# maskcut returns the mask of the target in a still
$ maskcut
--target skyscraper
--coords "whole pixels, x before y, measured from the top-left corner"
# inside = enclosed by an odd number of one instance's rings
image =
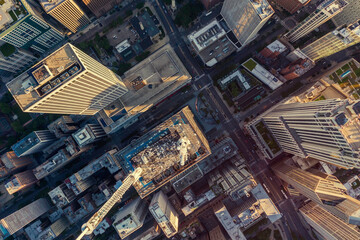
[[[8,75],[11,74],[19,72],[35,62],[36,58],[31,52],[21,49],[19,49],[7,43],[6,43],[1,46],[0,47],[0,74]]]
[[[63,40],[63,34],[51,26],[42,18],[34,4],[29,4],[27,0],[15,0],[13,1],[6,1],[0,5],[0,40],[4,41],[17,47],[29,50],[30,49],[42,53],[50,49]]]
[[[127,88],[118,76],[112,71],[69,43],[62,47],[44,59],[27,71],[17,77],[7,84],[9,90],[23,111],[27,112],[65,114],[93,115],[106,106],[127,92]]]
[[[302,52],[314,61],[318,60],[336,53],[356,44],[360,42],[360,19],[359,21],[344,27],[340,27],[333,31],[328,33],[324,36],[301,49]]]
[[[32,171],[33,170],[27,170],[27,171],[19,173],[14,175],[5,183],[5,187],[9,194],[13,194],[23,189],[32,185],[37,182],[37,180]]]
[[[53,1],[45,0],[39,0],[45,12],[53,17],[73,33],[75,33],[80,30],[87,26],[91,22],[87,16],[76,3],[72,0],[51,0]]]
[[[169,201],[167,196],[161,191],[158,191],[153,197],[149,206],[149,209],[151,213],[163,231],[167,238],[170,238],[175,235],[178,231],[178,227],[179,223],[178,214],[175,209]]]
[[[360,233],[357,226],[351,225],[343,221],[327,211],[322,208],[314,202],[310,202],[304,206],[300,210],[300,212],[308,224],[319,234],[324,238],[322,239],[331,240],[343,240],[356,239],[360,239]]]
[[[82,0],[85,4],[98,19],[100,17],[109,11],[122,2],[122,0]]]
[[[3,154],[0,159],[0,178],[5,176],[14,171],[15,170],[28,165],[32,163],[32,161],[30,157],[17,157],[13,150]]]
[[[283,8],[290,13],[293,14],[301,8],[310,2],[310,0],[274,0],[274,2],[278,5]]]
[[[329,20],[337,14],[340,13],[347,4],[346,0],[326,0],[318,6],[316,10],[309,16],[294,28],[288,32],[285,36],[289,41],[294,42],[308,34],[316,28],[324,23]]]
[[[276,140],[284,151],[304,158],[310,157],[338,166],[345,168],[360,168],[360,163],[359,154],[360,146],[358,139],[360,136],[360,123],[358,115],[360,112],[360,101],[350,104],[348,100],[331,99],[327,100],[304,103],[299,103],[281,104],[262,117],[263,121],[274,136]]]
[[[76,132],[72,134],[73,137],[76,142],[79,146],[80,147],[82,147],[91,143],[98,141],[102,139],[106,136],[106,134],[102,127],[98,124],[87,124]]]
[[[360,1],[358,0],[346,0],[348,3],[348,5],[344,8],[342,12],[341,12],[332,19],[332,20],[335,24],[338,27],[351,24],[359,20],[360,5]]]
[[[6,217],[0,220],[0,236],[4,239],[15,233],[45,213],[50,210],[51,206],[45,198],[41,198],[20,209]]]
[[[225,1],[221,10],[221,14],[227,24],[232,31],[239,42],[241,46],[245,46],[253,40],[254,40],[258,32],[265,24],[270,18],[273,15],[274,11],[270,5],[266,0],[225,0]]]
[[[322,207],[347,223],[358,225],[360,224],[360,201],[345,194],[346,189],[336,177],[321,172],[316,170],[309,172],[303,170],[283,163],[279,163],[271,168],[280,179],[289,184],[296,190],[303,195],[318,204]]]
[[[40,131],[35,131],[29,134],[25,137],[13,145],[12,145],[11,149],[15,152],[15,154],[19,157],[35,153],[41,151],[55,141],[56,139],[55,135],[48,130],[38,130]]]
[[[143,226],[145,218],[147,214],[147,205],[142,199],[138,198],[137,198],[120,209],[116,214],[114,218],[113,226],[117,231],[121,239],[123,239],[131,234]]]

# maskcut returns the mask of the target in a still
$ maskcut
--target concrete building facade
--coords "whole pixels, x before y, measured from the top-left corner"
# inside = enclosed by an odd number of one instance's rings
[[[32,163],[32,161],[30,157],[17,157],[14,151],[10,151],[3,154],[0,159],[0,178],[5,176],[17,169],[24,167]]]
[[[40,3],[47,14],[51,15],[53,17],[73,33],[75,33],[80,30],[87,26],[91,22],[87,16],[77,4],[72,0],[55,0],[51,1],[45,0],[40,0]]]
[[[348,25],[353,23],[359,20],[360,5],[360,1],[358,0],[346,0],[348,3],[348,5],[344,8],[342,12],[341,12],[332,19],[332,20],[338,28],[344,25]]]
[[[28,171],[23,172],[13,175],[10,179],[6,181],[5,186],[5,187],[9,194],[13,194],[21,190],[34,184],[38,181],[31,170],[26,170]]]
[[[351,197],[343,192],[347,190],[336,177],[321,172],[317,170],[310,172],[288,165],[284,163],[281,163],[271,167],[277,176],[301,194],[318,204],[323,208],[330,212],[337,217],[348,223],[356,225],[360,224],[360,201]]]
[[[86,6],[90,9],[93,14],[98,18],[102,16],[114,8],[114,7],[122,2],[122,0],[82,0]]]
[[[27,135],[27,136],[11,146],[11,148],[18,157],[20,157],[39,152],[41,151],[52,143],[55,142],[56,138],[55,135],[48,130],[39,130],[31,133]]]
[[[64,38],[63,34],[52,26],[48,24],[46,20],[41,15],[39,9],[36,8],[34,4],[29,4],[27,0],[16,0],[14,1],[6,1],[4,4],[0,5],[0,40],[8,43],[18,48],[22,48],[28,50],[33,50],[37,52],[42,53],[52,48],[62,41]],[[9,12],[14,14],[12,18]]]
[[[322,208],[314,202],[310,202],[304,206],[300,210],[300,212],[304,218],[307,223],[319,234],[324,238],[322,239],[331,240],[341,240],[356,239],[360,239],[360,233],[357,227],[353,225],[346,223],[337,217]]]
[[[332,31],[301,49],[304,54],[314,61],[316,61],[320,59],[331,55],[341,51],[356,44],[360,42],[360,20],[356,22],[347,26],[337,28],[336,30]]]
[[[178,232],[179,222],[178,214],[175,209],[169,201],[168,197],[161,191],[158,191],[153,197],[149,206],[149,210],[159,225],[166,236],[167,238],[171,238],[173,236]]]
[[[274,0],[275,3],[279,6],[284,9],[288,12],[292,14],[293,14],[301,8],[310,2],[310,0]]]
[[[64,114],[93,115],[124,94],[128,91],[121,78],[112,71],[77,48],[70,44],[66,44],[27,71],[17,77],[6,85],[21,108],[25,112]]]
[[[294,28],[288,32],[285,36],[289,41],[294,42],[298,40],[311,32],[316,28],[323,24],[342,11],[347,4],[346,0],[326,0],[318,6],[316,10]]]
[[[359,154],[360,146],[356,140],[359,135],[360,122],[358,117],[360,102],[351,103],[347,100],[333,99],[318,101],[303,103],[298,103],[280,104],[271,111],[263,116],[262,120],[271,132],[282,149],[286,152],[303,158],[310,157],[344,168],[360,168]]]
[[[0,46],[0,73],[6,75],[13,74],[25,69],[35,62],[37,58],[30,52],[23,49],[20,49],[13,46],[7,43],[3,44],[5,45]],[[1,51],[4,50],[6,51]]]

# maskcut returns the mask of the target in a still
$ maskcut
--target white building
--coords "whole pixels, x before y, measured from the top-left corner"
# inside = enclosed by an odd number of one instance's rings
[[[178,214],[174,208],[169,201],[166,195],[161,191],[159,191],[154,195],[150,204],[149,209],[151,213],[163,231],[167,238],[169,238],[173,236],[178,232],[178,228],[179,224]]]
[[[80,147],[84,147],[84,146],[94,142],[98,141],[102,139],[106,136],[106,134],[102,127],[98,124],[87,124],[76,132],[72,134],[73,137],[76,142]]]
[[[139,198],[137,198],[123,207],[116,213],[113,224],[112,224],[118,233],[121,239],[123,239],[142,227],[144,223],[145,217],[147,213],[147,204],[143,202],[143,200]]]

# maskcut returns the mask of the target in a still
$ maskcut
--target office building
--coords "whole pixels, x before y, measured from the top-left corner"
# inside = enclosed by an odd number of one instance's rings
[[[284,9],[291,14],[295,14],[294,13],[299,10],[304,6],[310,2],[310,0],[274,0],[275,4],[279,6]]]
[[[116,161],[114,155],[117,151],[116,149],[112,149],[98,158],[92,161],[86,166],[65,180],[65,183],[68,188],[73,190],[73,191],[77,196],[96,183],[92,175],[104,168],[107,168],[110,174],[113,174],[121,169],[116,165]]]
[[[4,239],[15,233],[45,213],[50,210],[51,206],[45,198],[41,198],[36,200],[28,205],[20,209],[6,217],[0,220],[0,236]]]
[[[249,43],[254,40],[258,32],[273,15],[274,11],[270,5],[266,0],[225,0],[225,1],[221,10],[221,14],[230,29],[233,33],[240,44],[240,47],[243,47]]]
[[[312,227],[312,229],[324,239],[329,240],[343,240],[356,239],[360,239],[360,233],[357,226],[346,223],[342,220],[325,210],[314,202],[310,202],[306,204],[306,205],[299,209],[306,222]]]
[[[121,239],[123,239],[142,227],[144,223],[145,218],[147,214],[148,208],[147,210],[147,205],[142,199],[138,198],[137,198],[120,209],[119,210],[116,214],[114,218],[113,227],[115,228],[119,235]]]
[[[48,194],[52,202],[60,209],[64,207],[73,201],[76,197],[75,192],[74,194],[73,190],[68,188],[65,183],[63,183],[61,184],[49,192]]]
[[[105,14],[111,10],[116,6],[122,2],[122,0],[82,0],[85,5],[89,8],[94,15],[98,18]]]
[[[360,5],[360,1],[358,0],[346,0],[348,3],[346,7],[344,8],[342,12],[341,12],[332,19],[332,20],[335,24],[338,27],[351,24],[359,20]]]
[[[18,104],[24,112],[63,114],[93,115],[100,110],[127,92],[126,86],[122,83],[121,78],[112,71],[78,49],[70,44],[66,44],[27,71],[17,77],[7,84],[9,90]]]
[[[360,133],[357,129],[360,129],[360,123],[358,118],[360,102],[351,103],[347,100],[333,99],[328,100],[318,101],[303,103],[298,103],[280,104],[262,117],[262,120],[275,138],[277,142],[284,151],[303,158],[310,157],[344,168],[360,168],[359,153],[360,146],[357,138]]]
[[[211,154],[211,150],[207,140],[203,134],[195,121],[194,116],[189,107],[187,106],[177,113],[139,138],[132,142],[132,143],[115,154],[117,160],[125,173],[129,173],[139,166],[143,169],[142,178],[133,184],[135,188],[138,192],[141,198],[143,198],[156,190],[171,180],[176,176],[194,165],[198,163]]]
[[[45,12],[50,15],[54,18],[73,33],[75,33],[80,30],[87,26],[91,22],[87,16],[75,2],[74,0],[40,0],[40,4],[41,4]]]
[[[160,191],[156,193],[153,197],[149,206],[149,210],[159,225],[166,236],[168,238],[170,238],[175,235],[178,231],[179,221],[178,214],[175,209],[169,201],[168,197],[160,190]]]
[[[89,149],[89,147],[84,147],[82,148],[77,145],[71,136],[67,137],[69,138],[64,139],[65,143],[63,148],[61,148],[58,152],[43,163],[35,168],[33,172],[36,178],[39,180],[47,176],[53,172],[58,170],[63,167],[69,163],[73,160],[77,158],[80,154]]]
[[[211,9],[213,7],[217,4],[223,1],[221,0],[201,0],[202,3],[207,10]]]
[[[249,195],[252,189],[256,184],[255,180],[252,176],[246,169],[245,163],[241,163],[238,159],[232,159],[218,167],[208,174],[207,178],[209,186],[213,186],[217,185],[221,187],[225,194],[229,195],[231,199],[235,201],[240,199],[245,196]]]
[[[233,53],[236,49],[235,45],[228,39],[226,32],[219,23],[216,19],[211,22],[202,28],[193,32],[187,36],[194,50],[200,57],[205,64],[209,67],[213,66]]]
[[[289,41],[294,42],[305,36],[321,25],[329,20],[336,15],[342,11],[347,4],[346,0],[326,0],[320,4],[315,11],[311,14],[294,28],[284,35]]]
[[[32,163],[32,161],[30,157],[17,157],[14,151],[10,151],[3,154],[0,159],[0,178],[6,176],[12,172],[18,169],[26,166]]]
[[[318,204],[325,209],[347,223],[358,225],[360,224],[360,201],[351,197],[345,193],[346,189],[338,179],[334,176],[323,173],[317,170],[310,172],[288,165],[283,162],[272,167],[273,170],[278,177],[291,186],[288,186],[294,189],[298,192]]]
[[[62,137],[70,135],[70,134],[75,132],[79,128],[75,122],[74,122],[70,116],[63,116],[57,119],[53,122],[48,125],[48,129],[53,133],[54,133],[57,138],[62,138]]]
[[[319,39],[307,45],[303,48],[301,50],[304,54],[314,61],[316,61],[320,59],[331,55],[341,51],[360,42],[360,19],[359,21],[344,27],[340,27],[333,31],[328,33]]]
[[[27,170],[27,171],[22,172],[14,175],[8,180],[5,183],[5,187],[9,194],[13,194],[23,189],[32,185],[38,181],[31,170]]]
[[[34,63],[37,58],[30,52],[23,49],[20,49],[13,46],[7,43],[4,43],[4,44],[0,46],[0,74],[7,75],[9,75],[20,72],[28,67],[32,64]]]
[[[166,44],[140,63],[124,73],[123,83],[127,86],[128,92],[116,100],[111,103],[102,110],[98,112],[95,117],[104,129],[106,133],[113,133],[121,129],[127,128],[136,122],[141,114],[160,103],[173,94],[177,92],[182,88],[191,82],[191,76],[173,49],[170,44]]]
[[[308,58],[304,58],[304,59],[301,58],[291,63],[281,70],[280,72],[286,80],[291,80],[297,78],[301,76],[307,72],[312,68],[316,65],[315,64],[312,60]]]
[[[12,146],[11,148],[18,157],[19,157],[39,152],[41,151],[52,143],[55,142],[56,138],[55,135],[48,130],[39,130],[31,133],[13,145]]]
[[[52,48],[63,40],[63,34],[48,24],[46,20],[43,19],[36,8],[36,4],[29,4],[29,1],[25,0],[6,0],[0,7],[0,40],[8,43],[18,48],[22,48],[28,50],[33,50],[42,53]]]
[[[72,134],[72,136],[76,142],[80,147],[83,147],[87,145],[98,141],[106,137],[106,134],[102,127],[98,124],[87,124],[76,132]]]
[[[64,232],[66,228],[70,225],[68,220],[64,217],[62,217],[56,221],[38,235],[37,239],[42,240],[50,240],[54,239],[59,236],[62,232]]]

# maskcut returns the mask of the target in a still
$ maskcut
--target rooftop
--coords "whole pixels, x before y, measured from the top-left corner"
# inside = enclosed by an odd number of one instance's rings
[[[67,189],[67,188],[65,184],[62,184],[60,185],[49,192],[48,193],[49,196],[54,204],[59,208],[61,208],[65,206],[69,203],[75,198],[75,194],[71,191],[73,190]]]
[[[270,51],[274,52],[278,52],[281,53],[287,50],[287,47],[278,40],[275,40],[275,41],[268,45],[267,47]]]
[[[39,1],[46,13],[48,13],[56,7],[60,5],[62,3],[68,0],[39,0]]]
[[[273,14],[274,12],[273,8],[271,6],[268,2],[267,0],[249,0],[250,2],[253,6],[260,18],[263,19],[267,18],[268,16]]]
[[[128,173],[138,167],[143,168],[142,178],[134,184],[136,189],[142,198],[146,196],[170,180],[175,176],[197,163],[206,157],[210,155],[211,151],[206,139],[201,131],[194,121],[194,117],[189,107],[186,107],[179,112],[175,114],[164,122],[153,129],[120,151],[115,155],[123,170]]]
[[[121,96],[120,100],[115,101],[102,110],[96,115],[98,120],[105,130],[107,132],[128,120],[129,116],[133,116],[144,112],[181,88],[190,82],[191,76],[186,69],[170,45],[171,44],[167,44],[150,56],[125,73],[125,77],[123,81],[129,91],[125,95]]]
[[[91,128],[87,125],[85,126],[74,133],[72,135],[74,139],[77,143],[80,146],[84,146],[93,141],[95,137],[93,133],[92,132]]]
[[[250,58],[250,59],[243,63],[242,66],[248,70],[250,72],[262,82],[266,85],[271,89],[274,90],[281,86],[283,83],[268,71],[254,60],[255,59]]]
[[[21,19],[23,18],[27,15],[27,11],[24,5],[24,1],[16,0],[4,0],[2,4],[0,6],[0,33],[1,33],[12,26]],[[25,4],[27,5],[26,1]]]
[[[30,107],[43,97],[51,92],[59,86],[73,77],[83,70],[83,67],[77,57],[72,48],[72,45],[67,44],[62,47],[14,79],[6,85],[16,101],[23,111]]]
[[[326,0],[320,4],[317,8],[319,10],[323,10],[323,9],[327,11],[331,14],[333,14],[342,10],[348,3],[347,1],[343,0]]]
[[[32,132],[22,139],[13,145],[12,146],[11,148],[15,153],[18,156],[22,155],[24,153],[33,147],[40,142],[40,141],[35,131],[33,132]]]
[[[214,206],[214,211],[216,216],[229,235],[231,239],[246,240],[246,238],[240,229],[240,226],[233,221],[233,219],[228,211],[225,206],[221,203],[216,206]]]
[[[226,34],[225,30],[221,27],[217,20],[215,19],[207,25],[199,30],[195,31],[192,33],[188,35],[188,38],[193,45],[195,46],[197,51],[199,52],[201,51],[210,45],[215,41],[223,36],[227,35]]]

